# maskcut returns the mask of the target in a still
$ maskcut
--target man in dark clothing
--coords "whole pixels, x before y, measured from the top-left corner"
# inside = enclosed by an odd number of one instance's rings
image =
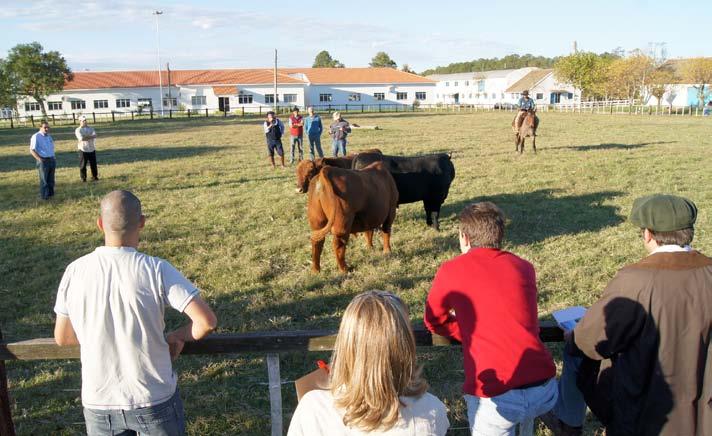
[[[263,124],[263,128],[266,136],[267,149],[270,162],[273,169],[275,168],[274,153],[277,152],[281,159],[281,164],[283,168],[285,168],[283,147],[282,145],[281,138],[284,132],[284,124],[278,119],[273,111],[269,111],[266,115],[266,120]]]
[[[587,405],[605,426],[607,435],[661,435],[678,436],[709,435],[712,430],[712,300],[712,260],[691,248],[697,209],[693,201],[670,195],[653,195],[635,200],[629,220],[639,228],[648,256],[637,263],[624,267],[607,286],[601,299],[590,308],[567,339],[562,376],[559,382],[559,399],[553,411],[541,418],[558,435],[580,435]]]

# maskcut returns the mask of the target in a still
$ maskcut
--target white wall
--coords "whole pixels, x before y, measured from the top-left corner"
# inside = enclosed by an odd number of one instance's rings
[[[419,102],[427,105],[435,102],[435,84],[425,83],[427,84],[398,84],[364,85],[359,84],[347,85],[310,85],[307,90],[306,101],[306,106],[347,105],[345,104],[361,105],[396,104],[412,105],[416,99],[416,92],[425,92],[425,99]],[[320,94],[331,94],[333,100],[324,102],[320,101]],[[397,100],[397,92],[403,92],[407,94],[407,98],[403,100]],[[374,96],[375,93],[384,93],[384,100],[377,100]],[[353,94],[359,94],[360,100],[350,100],[349,97]]]
[[[663,95],[661,104],[662,106],[683,107],[689,105],[689,89],[695,85],[683,84],[675,84],[673,85],[669,85],[667,92]],[[657,106],[658,102],[656,97],[650,96],[649,100],[645,104],[649,106]]]
[[[77,114],[88,114],[93,112],[102,113],[107,113],[111,111],[120,112],[127,112],[137,110],[137,102],[139,98],[151,98],[155,109],[158,110],[160,96],[159,87],[153,88],[115,88],[100,90],[89,90],[85,91],[77,90],[70,90],[64,93],[58,94],[53,94],[47,97],[45,101],[48,115]],[[29,97],[18,99],[18,112],[20,116],[31,115],[41,115],[41,110],[27,112],[25,109],[25,102],[34,102],[34,98]],[[128,108],[116,108],[116,99],[131,99],[131,106]],[[71,106],[71,100],[84,100],[87,108],[73,110]],[[108,107],[99,109],[94,108],[94,100],[108,100]],[[48,103],[62,101],[62,110],[50,110]],[[171,95],[177,97],[179,91],[177,87],[171,86]],[[162,89],[166,95],[169,92],[166,86]]]

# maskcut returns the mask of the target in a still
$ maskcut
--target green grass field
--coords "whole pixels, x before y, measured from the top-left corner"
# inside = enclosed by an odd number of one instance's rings
[[[377,147],[389,154],[409,155],[444,151],[452,152],[457,174],[442,212],[440,233],[426,228],[421,204],[402,205],[394,224],[391,256],[380,254],[380,237],[373,253],[365,250],[362,238],[350,243],[346,260],[354,270],[346,275],[338,274],[331,245],[327,240],[320,275],[310,274],[309,230],[305,217],[306,196],[295,193],[294,170],[268,169],[260,120],[183,120],[121,123],[97,126],[100,182],[84,184],[79,179],[73,132],[68,126],[54,129],[58,160],[56,198],[46,204],[37,198],[37,172],[27,150],[32,129],[0,130],[0,326],[6,339],[16,340],[51,336],[54,321],[53,306],[57,286],[66,265],[103,242],[95,224],[99,198],[113,189],[130,189],[141,198],[148,219],[140,250],[169,260],[199,286],[219,317],[219,332],[335,328],[346,305],[355,294],[368,289],[384,289],[398,293],[410,306],[412,319],[420,322],[429,285],[439,264],[458,253],[456,216],[464,205],[487,198],[501,206],[508,216],[506,248],[533,262],[538,272],[540,316],[545,320],[553,310],[571,305],[592,303],[619,268],[644,256],[638,232],[625,221],[634,197],[655,192],[674,193],[692,198],[700,208],[694,246],[712,254],[712,193],[708,157],[712,148],[712,119],[542,113],[537,155],[533,154],[528,140],[524,155],[515,155],[509,113],[421,114],[351,114],[349,121],[378,126],[383,130],[358,130],[350,137],[350,150]],[[265,363],[260,356],[181,357],[176,364],[191,434],[269,434],[269,405]],[[14,418],[19,434],[83,434],[80,394],[79,361],[8,362]],[[448,403],[452,427],[466,428],[466,416],[460,394],[463,373],[458,349],[427,351],[420,355],[433,392]],[[327,357],[323,352],[282,355],[282,379],[291,380],[312,369],[316,359]],[[292,384],[283,384],[285,429],[296,401]],[[182,322],[180,315],[168,314],[170,327]],[[594,421],[588,423],[588,434],[601,433]],[[456,429],[451,434],[468,434]]]

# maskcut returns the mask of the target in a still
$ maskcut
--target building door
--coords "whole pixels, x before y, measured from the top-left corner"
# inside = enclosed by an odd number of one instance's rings
[[[550,95],[550,102],[551,104],[555,104],[560,103],[561,95],[561,93],[557,93],[553,92]]]
[[[457,104],[459,103],[459,93],[454,93],[456,94],[453,94],[454,103]]]
[[[229,112],[230,108],[229,97],[219,97],[219,111],[224,112]]]

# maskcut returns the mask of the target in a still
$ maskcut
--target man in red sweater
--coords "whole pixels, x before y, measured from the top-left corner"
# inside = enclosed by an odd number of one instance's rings
[[[536,278],[533,265],[511,253],[500,249],[504,233],[504,213],[492,202],[480,202],[466,207],[460,214],[460,247],[463,254],[442,264],[435,277],[427,299],[424,319],[426,327],[434,333],[461,341],[464,355],[465,382],[463,388],[472,435],[514,435],[518,425],[531,425],[534,418],[547,412],[555,405],[558,395],[555,377],[556,370],[551,356],[539,337]]]
[[[303,128],[304,124],[303,117],[299,113],[299,109],[295,106],[292,111],[292,114],[289,118],[289,122],[291,141],[291,154],[290,165],[294,163],[295,159],[295,145],[298,149],[298,161],[303,160]]]

